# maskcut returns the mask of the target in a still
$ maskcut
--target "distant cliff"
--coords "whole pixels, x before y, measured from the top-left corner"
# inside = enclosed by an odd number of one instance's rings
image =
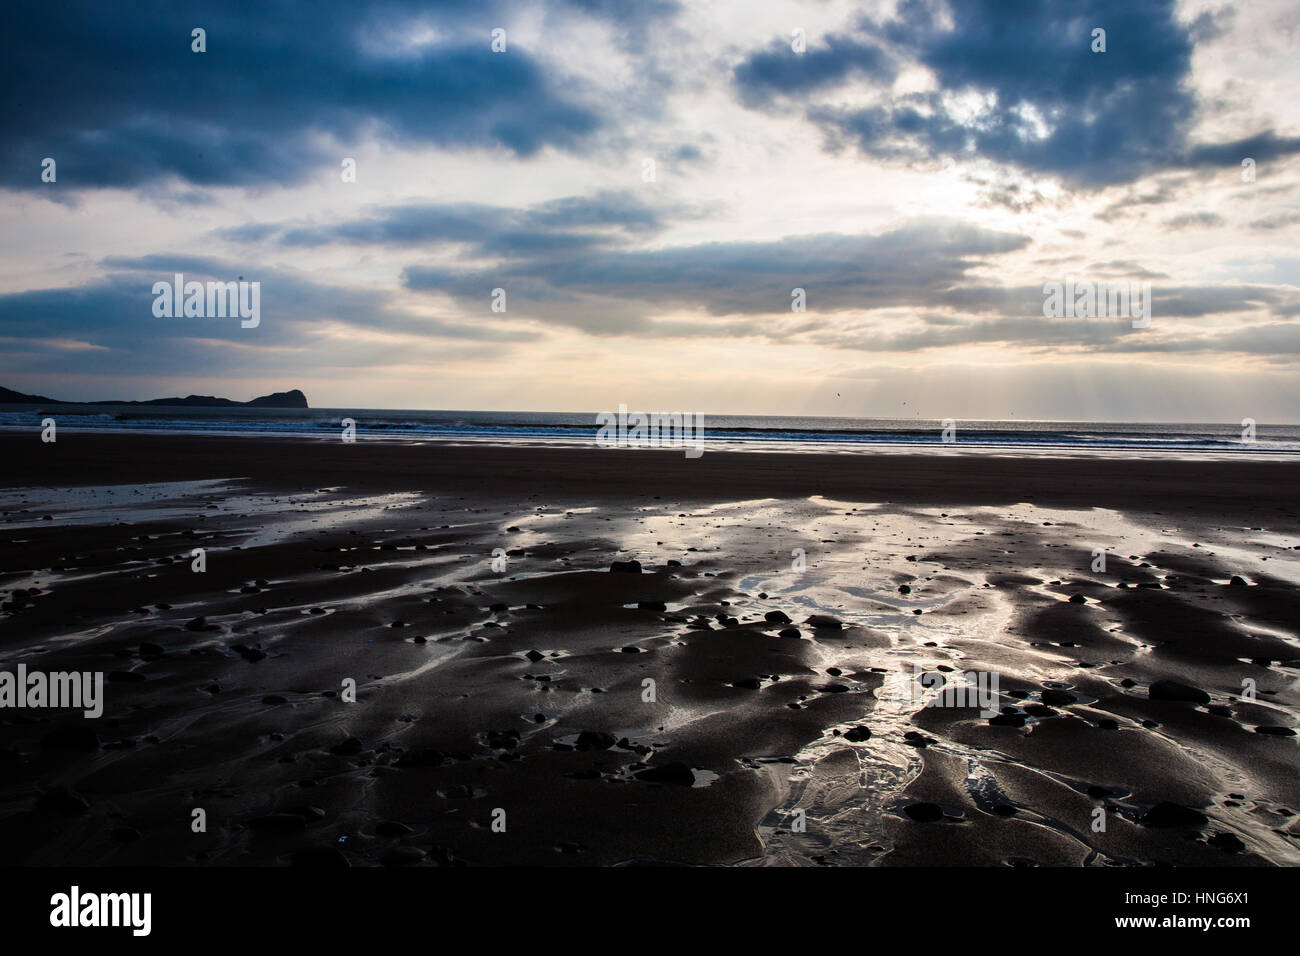
[[[152,406],[290,408],[309,408],[308,402],[302,391],[294,389],[255,398],[247,402],[242,402],[211,396],[190,395],[183,398],[176,397],[141,401],[121,401],[67,402],[42,396],[25,394],[0,386],[0,404],[68,405],[72,404],[95,405]]]

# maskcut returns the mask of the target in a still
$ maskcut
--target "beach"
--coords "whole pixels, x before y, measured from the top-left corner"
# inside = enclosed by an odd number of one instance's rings
[[[46,445],[34,434],[0,433],[0,667],[105,674],[104,713],[0,710],[0,861],[28,865],[532,865],[1223,866],[1300,864],[1300,606],[1300,463],[1251,459],[927,451],[857,453],[637,450],[515,444],[66,433]],[[934,695],[961,673],[996,680],[994,715]]]

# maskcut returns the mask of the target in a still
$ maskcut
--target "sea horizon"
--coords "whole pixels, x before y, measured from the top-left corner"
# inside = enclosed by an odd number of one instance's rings
[[[1255,456],[1300,456],[1300,424],[1255,424],[1253,440],[1246,439],[1244,425],[1228,422],[1122,422],[1004,419],[953,419],[950,440],[944,441],[945,419],[774,415],[703,414],[702,442],[709,450],[878,451],[889,447],[1044,451],[1061,450],[1135,454],[1160,453],[1204,454],[1217,452]],[[67,404],[47,405],[0,405],[0,430],[37,430],[45,417],[54,416],[63,431],[274,436],[289,438],[335,438],[347,418],[355,422],[356,439],[476,441],[589,445],[599,432],[598,412],[520,411],[340,407],[312,408],[275,408]]]

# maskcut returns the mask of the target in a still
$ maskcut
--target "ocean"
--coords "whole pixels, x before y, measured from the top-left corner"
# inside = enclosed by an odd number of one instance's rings
[[[853,452],[921,449],[1008,451],[1041,453],[1098,451],[1107,453],[1209,455],[1291,458],[1300,454],[1300,425],[1258,424],[1253,442],[1244,441],[1241,423],[1117,423],[1030,421],[956,421],[953,445],[942,442],[940,420],[797,416],[705,415],[703,439],[706,449],[769,449]],[[204,434],[271,435],[326,438],[340,435],[342,419],[354,419],[357,439],[442,440],[511,443],[595,444],[598,426],[595,413],[317,408],[309,409],[210,408],[79,405],[0,405],[0,428],[39,431],[43,418],[53,417],[63,433],[83,430]]]

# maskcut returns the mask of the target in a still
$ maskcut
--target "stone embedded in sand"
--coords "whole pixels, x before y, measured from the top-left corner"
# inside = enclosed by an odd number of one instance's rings
[[[540,652],[534,649],[531,649],[523,655],[530,661],[535,663],[544,660],[545,656]]]
[[[820,629],[840,629],[844,626],[839,619],[829,615],[816,614],[811,616],[807,619],[806,623],[815,628]]]
[[[489,747],[493,749],[513,749],[517,746],[520,736],[518,730],[507,730],[503,731],[488,731],[486,734],[486,740]]]
[[[204,616],[199,616],[186,623],[185,628],[191,631],[207,630],[211,627]]]
[[[754,677],[741,679],[733,682],[731,686],[741,689],[746,689],[757,690],[762,688],[762,681],[758,678]]]
[[[763,618],[770,623],[785,624],[790,624],[791,620],[784,612],[777,610],[767,611]]]
[[[999,714],[989,719],[988,723],[992,726],[1024,727],[1026,720],[1025,714]]]
[[[1278,736],[1295,736],[1297,732],[1293,729],[1288,727],[1271,725],[1260,725],[1255,728],[1256,734],[1262,734]]]
[[[1229,585],[1231,586],[1244,587],[1248,586],[1248,582],[1240,576],[1235,575],[1230,578]]]
[[[262,703],[266,705],[281,705],[289,703],[286,698],[280,695],[271,694],[273,695],[267,695],[262,698]]]
[[[1149,686],[1149,698],[1153,700],[1163,700],[1189,702],[1199,704],[1208,704],[1211,699],[1209,694],[1197,688],[1170,680],[1158,680]]]
[[[593,731],[580,731],[574,745],[580,750],[594,749],[599,750],[606,750],[614,746],[617,740],[613,735],[605,732]]]
[[[1246,848],[1244,843],[1234,834],[1227,832],[1223,832],[1215,834],[1207,840],[1207,844],[1221,850],[1228,852],[1241,852]]]
[[[912,590],[909,585],[903,584],[898,587],[898,593],[905,595],[910,594]]]
[[[1165,828],[1199,826],[1207,823],[1207,817],[1198,811],[1169,802],[1161,802],[1145,812],[1140,821],[1145,826],[1160,828]]]
[[[1083,594],[1075,593],[1069,599],[1069,603],[1080,604],[1086,603],[1086,598]]]
[[[919,802],[903,808],[906,815],[911,819],[917,822],[936,822],[944,818],[944,812],[939,805],[928,802]]]
[[[667,610],[665,602],[661,601],[638,601],[638,609],[662,612]]]
[[[999,803],[992,807],[992,812],[996,815],[1003,817],[1009,817],[1014,815],[1019,812],[1017,807],[1007,803]]]
[[[851,742],[865,742],[871,738],[871,733],[870,729],[864,726],[859,725],[851,728],[843,735],[845,739]]]
[[[1065,706],[1076,702],[1078,697],[1064,690],[1048,688],[1043,690],[1040,694],[1040,698],[1043,704],[1049,706]]]
[[[800,639],[802,635],[798,629],[794,627],[788,627],[782,629],[778,632],[778,636],[782,638],[793,639]]]
[[[692,769],[683,762],[673,762],[639,771],[634,776],[643,782],[690,786],[694,784],[695,780]]]
[[[630,560],[628,561],[614,561],[611,565],[609,571],[615,573],[629,573],[638,574],[642,573],[642,566],[637,560]]]

